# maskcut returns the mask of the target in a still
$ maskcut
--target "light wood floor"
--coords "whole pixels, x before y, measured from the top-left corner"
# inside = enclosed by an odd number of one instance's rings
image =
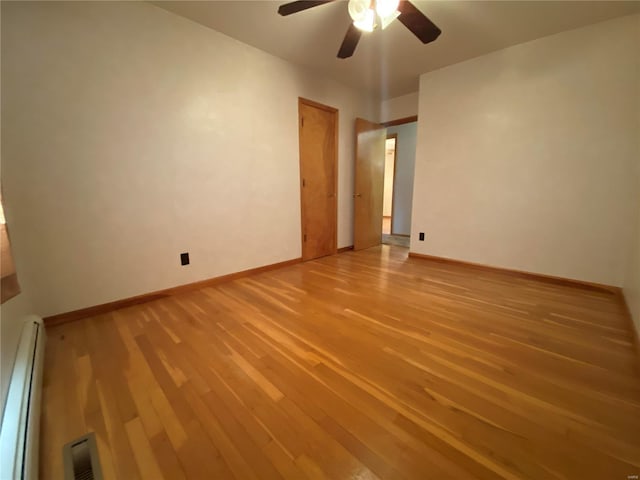
[[[108,479],[422,479],[514,478],[553,479],[623,479],[640,474],[640,380],[622,307],[612,294],[555,285],[407,257],[407,249],[385,246],[355,253],[350,252],[48,329],[41,448],[41,478],[61,478],[61,446],[87,431],[96,431],[104,475]]]

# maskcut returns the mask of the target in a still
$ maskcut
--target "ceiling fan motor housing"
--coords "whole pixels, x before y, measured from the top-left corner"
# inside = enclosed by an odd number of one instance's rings
[[[379,18],[382,29],[384,29],[397,18],[410,31],[425,44],[432,42],[440,35],[441,30],[427,17],[408,0],[358,0],[349,0],[348,7],[349,14],[353,21],[349,26],[338,53],[338,58],[347,58],[352,56],[359,41],[363,31],[373,31],[376,26],[376,17]],[[286,16],[331,2],[336,0],[298,0],[281,5],[277,10],[280,15]]]

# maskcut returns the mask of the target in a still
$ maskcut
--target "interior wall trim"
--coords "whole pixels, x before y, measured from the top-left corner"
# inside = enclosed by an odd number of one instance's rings
[[[548,275],[488,265],[449,258],[409,252],[408,257],[443,263],[452,264],[490,271],[499,272],[523,278],[533,279],[549,283],[568,286],[609,293],[617,296],[621,295],[622,289],[619,287],[567,278]]]
[[[409,123],[416,122],[418,119],[418,115],[413,115],[415,116],[411,116],[385,122],[381,123],[384,127],[389,127],[401,125]]]
[[[160,290],[107,303],[49,316],[44,318],[44,322],[46,327],[52,326],[97,315],[108,313],[123,308],[163,298],[212,286],[253,275],[294,265],[302,262],[302,257],[250,269],[178,286]]]
[[[97,315],[108,313],[116,310],[166,297],[200,289],[261,273],[294,265],[302,262],[302,257],[254,268],[208,279],[152,292],[107,303],[45,317],[44,319],[45,326],[52,326]],[[353,245],[340,248],[336,252],[341,253],[353,250]]]

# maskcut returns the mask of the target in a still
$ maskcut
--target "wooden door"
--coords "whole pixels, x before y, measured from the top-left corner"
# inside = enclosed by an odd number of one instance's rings
[[[299,103],[299,138],[301,185],[302,253],[303,261],[337,253],[337,147],[338,111],[333,108],[300,98]]]
[[[357,117],[356,122],[356,153],[355,176],[354,209],[354,249],[359,250],[381,244],[382,228],[385,149],[386,127]]]

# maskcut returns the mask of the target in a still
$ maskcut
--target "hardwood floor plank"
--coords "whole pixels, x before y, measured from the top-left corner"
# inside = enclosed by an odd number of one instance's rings
[[[88,431],[95,431],[105,478],[228,479],[394,479],[576,479],[626,478],[640,472],[640,376],[626,313],[617,296],[607,292],[553,284],[458,265],[408,258],[406,248],[384,246],[327,257],[157,300],[80,321],[49,327],[43,387],[41,478],[62,478],[61,445]]]
[[[277,354],[273,353],[263,359],[267,366],[267,371],[273,371],[272,377],[275,383],[279,381],[287,396],[297,403],[299,407],[309,412],[310,416],[326,429],[327,418],[334,418],[339,424],[329,423],[333,433],[344,426],[347,433],[338,437],[338,441],[372,469],[386,472],[392,468],[383,465],[385,460],[409,475],[424,468],[425,474],[433,473],[432,464],[421,465],[420,458],[427,458],[434,453],[425,451],[427,457],[422,457],[412,448],[421,448],[415,445],[415,439],[407,439],[398,434],[398,429],[394,430],[390,421],[385,424],[384,419],[379,415],[374,415],[372,419],[364,415],[349,402],[341,397],[310,370],[297,368],[284,358],[278,363]],[[365,458],[359,457],[351,448],[357,444],[357,452],[370,451],[369,447],[377,452],[381,459],[376,459],[367,454]],[[468,472],[456,471],[458,477],[469,476]],[[394,475],[390,478],[402,478],[402,475]],[[352,434],[358,438],[352,439],[348,436]],[[387,479],[387,474],[378,475]],[[346,438],[346,443],[340,440]],[[360,446],[358,442],[364,442]]]
[[[140,479],[140,473],[134,458],[131,445],[125,430],[125,419],[119,417],[117,406],[117,401],[112,388],[101,380],[97,380],[97,389],[106,430],[117,478]]]
[[[129,421],[124,425],[131,445],[136,445],[132,450],[142,478],[151,478],[160,480],[165,478],[159,466],[153,453],[152,448],[144,431],[141,420],[137,418]]]
[[[232,441],[227,435],[215,416],[208,408],[193,386],[187,383],[181,389],[188,403],[205,428],[205,430],[211,440],[220,450],[222,455],[236,478],[260,479],[244,459]]]
[[[182,467],[175,451],[165,431],[161,431],[161,432],[149,438],[149,442],[153,451],[154,455],[162,473],[167,479],[176,480],[181,480],[187,478]]]
[[[103,416],[101,410],[86,415],[86,422],[88,431],[95,433],[97,447],[99,454],[100,465],[104,479],[109,480],[115,480],[120,477],[116,474],[116,467],[114,461],[111,444]],[[61,478],[61,472],[53,468],[51,473],[56,473],[56,478]]]

